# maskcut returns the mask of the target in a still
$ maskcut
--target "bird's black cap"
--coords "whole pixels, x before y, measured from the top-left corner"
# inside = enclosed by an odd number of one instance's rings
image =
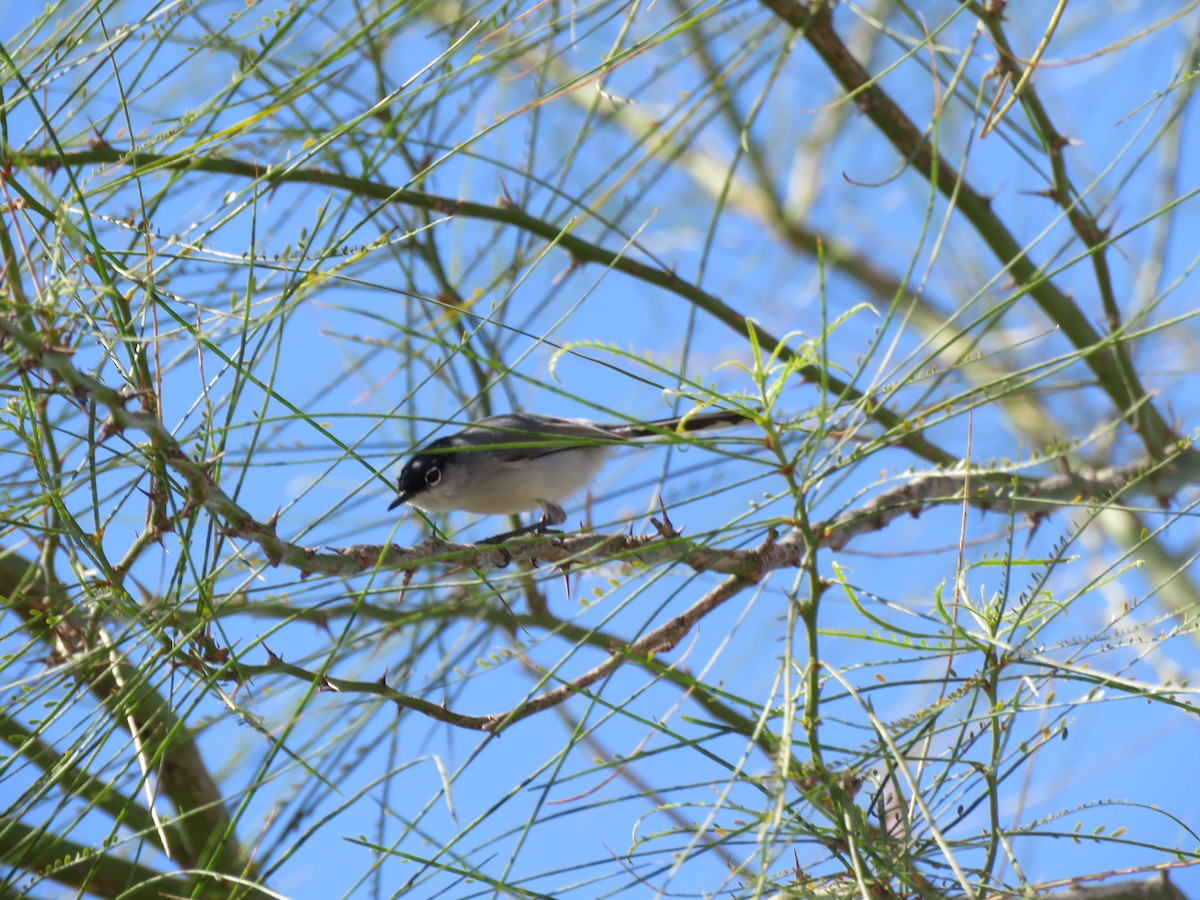
[[[453,446],[452,438],[443,438],[428,445],[403,466],[398,477],[397,494],[387,509],[392,510],[428,490],[440,481],[443,468],[453,454],[445,451]]]

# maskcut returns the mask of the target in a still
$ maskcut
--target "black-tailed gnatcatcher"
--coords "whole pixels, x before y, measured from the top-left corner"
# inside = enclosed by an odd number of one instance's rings
[[[455,433],[427,444],[403,466],[398,478],[398,493],[388,510],[405,503],[427,512],[463,511],[484,514],[515,514],[540,507],[544,513],[539,523],[498,536],[492,540],[545,530],[567,520],[561,504],[588,486],[614,448],[626,442],[682,430],[692,432],[731,427],[752,421],[749,417],[736,412],[715,411],[639,424],[601,424],[582,419],[566,419],[527,413],[516,413],[487,417]]]

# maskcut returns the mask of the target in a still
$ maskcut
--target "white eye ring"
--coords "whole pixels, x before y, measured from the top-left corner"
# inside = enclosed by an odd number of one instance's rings
[[[425,479],[427,486],[435,486],[441,479],[441,471],[439,467],[434,466],[429,468],[425,473]]]

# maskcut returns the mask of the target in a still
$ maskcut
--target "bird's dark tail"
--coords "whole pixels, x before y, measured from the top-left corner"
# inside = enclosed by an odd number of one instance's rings
[[[714,410],[683,417],[675,417],[653,421],[640,426],[633,424],[621,426],[614,432],[625,438],[636,438],[660,436],[665,432],[683,431],[689,433],[694,433],[729,428],[752,423],[753,419],[745,414],[726,410]]]

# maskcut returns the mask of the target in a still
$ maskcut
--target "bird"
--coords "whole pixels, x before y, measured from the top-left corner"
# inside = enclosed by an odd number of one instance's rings
[[[752,423],[752,417],[735,411],[716,410],[640,423],[603,424],[580,418],[561,418],[531,413],[517,412],[486,417],[420,448],[402,467],[398,477],[397,494],[388,507],[389,511],[404,504],[429,513],[463,511],[487,515],[515,514],[541,508],[542,516],[538,522],[488,539],[495,541],[532,533],[543,533],[567,520],[561,504],[589,485],[615,448],[645,438],[660,438],[678,431],[695,433]]]

